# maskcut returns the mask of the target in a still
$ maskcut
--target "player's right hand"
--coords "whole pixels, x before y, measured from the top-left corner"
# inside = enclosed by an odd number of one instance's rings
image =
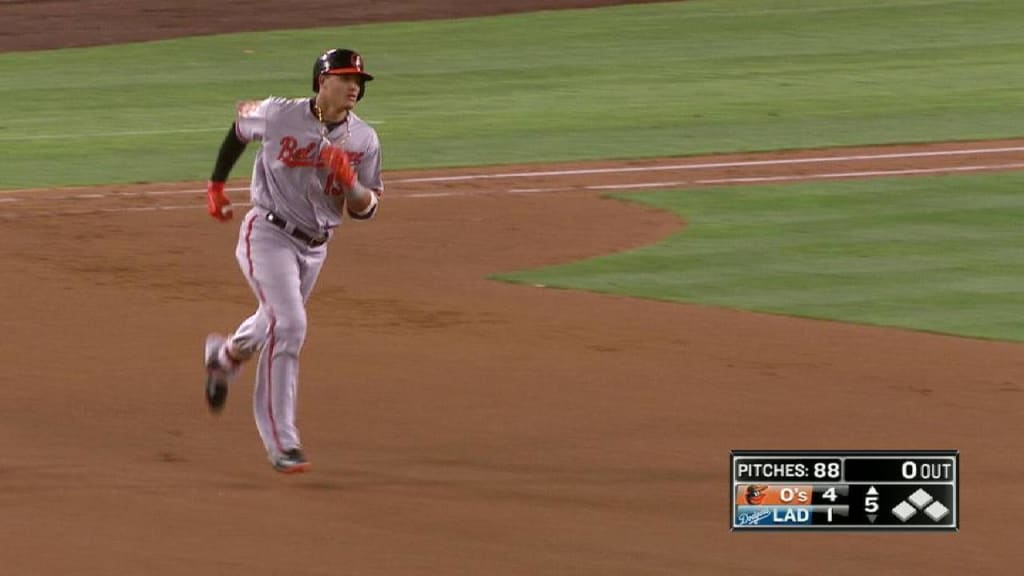
[[[224,191],[225,182],[208,181],[207,195],[208,197],[208,213],[215,219],[219,221],[225,222],[229,220],[233,217],[233,208],[229,199]]]

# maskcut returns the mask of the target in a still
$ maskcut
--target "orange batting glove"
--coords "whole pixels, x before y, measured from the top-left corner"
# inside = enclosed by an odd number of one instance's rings
[[[208,202],[208,211],[211,216],[218,221],[225,222],[229,220],[233,217],[233,208],[229,199],[224,191],[225,182],[221,182],[209,181],[207,190]]]
[[[342,149],[336,146],[330,145],[321,149],[320,156],[320,160],[322,164],[329,168],[337,180],[343,184],[346,188],[350,188],[355,184],[356,177],[347,153]]]

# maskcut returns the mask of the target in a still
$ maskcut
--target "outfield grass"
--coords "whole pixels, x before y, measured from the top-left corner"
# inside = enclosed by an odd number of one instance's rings
[[[238,100],[269,95],[306,96],[312,60],[323,49],[343,44],[363,51],[369,69],[378,76],[360,107],[361,115],[378,123],[387,169],[606,158],[621,158],[895,142],[1006,137],[1021,135],[1020,93],[1024,92],[1020,63],[1024,57],[1024,3],[1014,0],[706,0],[472,19],[219,36],[61,51],[0,54],[0,188],[101,183],[205,179]],[[246,161],[233,174],[247,177]]]
[[[688,222],[687,228],[654,246],[562,266],[499,276],[506,280],[709,305],[997,339],[1024,341],[1024,289],[1024,193],[1024,172],[990,175],[893,179],[748,187],[708,188],[621,196],[627,199],[673,211]]]

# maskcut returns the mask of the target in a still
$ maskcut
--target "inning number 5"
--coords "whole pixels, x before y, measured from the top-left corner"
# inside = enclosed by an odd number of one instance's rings
[[[866,513],[876,513],[879,508],[877,495],[869,495],[865,497],[865,504],[864,509]]]

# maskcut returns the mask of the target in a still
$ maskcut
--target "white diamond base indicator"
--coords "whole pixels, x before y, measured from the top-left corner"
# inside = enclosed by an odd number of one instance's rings
[[[949,509],[940,502],[936,501],[924,510],[925,514],[929,516],[934,522],[940,522],[949,513]]]
[[[917,489],[908,499],[913,505],[919,509],[922,509],[933,501],[933,497],[923,489]]]
[[[915,508],[905,501],[904,501],[892,509],[893,515],[903,522],[905,522],[915,515],[918,512]]]

